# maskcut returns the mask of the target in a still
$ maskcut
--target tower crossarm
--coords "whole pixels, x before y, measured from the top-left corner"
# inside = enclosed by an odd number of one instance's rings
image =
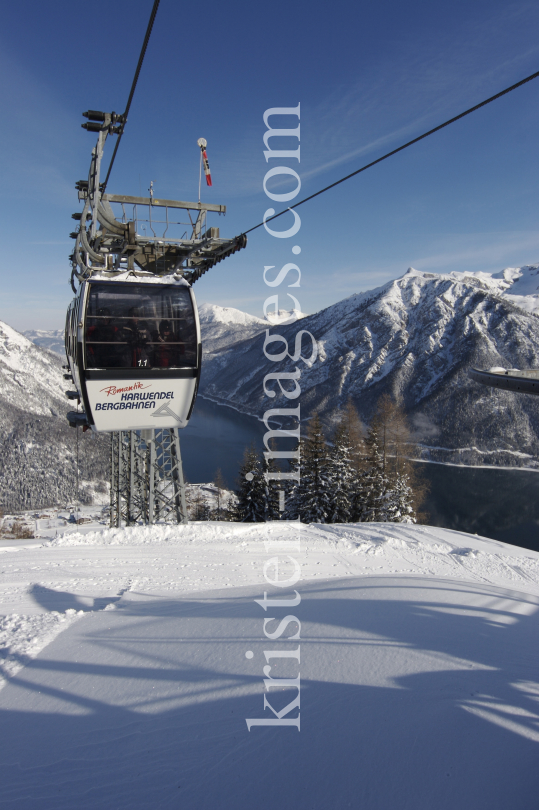
[[[141,197],[121,195],[103,194],[102,199],[109,202],[115,202],[130,205],[151,205],[154,207],[163,207],[183,209],[197,211],[215,212],[221,214],[226,214],[226,206],[199,202],[188,202],[173,200],[158,199],[150,197]]]
[[[149,197],[105,193],[100,180],[100,172],[105,142],[108,134],[118,134],[119,126],[115,123],[122,118],[113,114],[91,111],[84,115],[90,118],[91,123],[83,125],[87,130],[98,132],[97,144],[93,150],[88,180],[76,182],[79,200],[84,203],[83,212],[72,216],[80,223],[77,231],[71,234],[75,240],[75,248],[70,258],[72,265],[71,283],[75,292],[74,278],[81,282],[97,273],[113,278],[117,273],[140,271],[158,276],[174,275],[183,277],[192,284],[219,262],[246,246],[246,235],[227,239],[221,238],[218,227],[208,227],[207,214],[226,215],[226,205],[154,198],[152,181]]]

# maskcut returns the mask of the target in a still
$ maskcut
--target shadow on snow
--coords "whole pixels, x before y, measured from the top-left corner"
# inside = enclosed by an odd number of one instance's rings
[[[354,807],[363,810],[483,810],[526,810],[535,805],[539,783],[536,765],[539,738],[538,627],[537,599],[522,593],[480,584],[426,577],[386,576],[299,583],[302,601],[296,608],[263,609],[252,600],[262,597],[263,588],[248,587],[170,599],[128,594],[118,610],[90,614],[63,633],[0,692],[2,807],[29,810],[101,808],[223,808],[269,810]],[[293,614],[301,620],[301,728],[246,728],[245,718],[275,717],[263,707],[263,650],[296,650],[297,641],[263,639],[263,619]],[[69,594],[57,594],[36,586],[33,596],[50,609],[81,608]],[[299,667],[294,659],[270,659],[272,677],[296,677]],[[277,712],[298,692],[273,688],[265,694]],[[287,592],[272,590],[271,596],[283,598]]]

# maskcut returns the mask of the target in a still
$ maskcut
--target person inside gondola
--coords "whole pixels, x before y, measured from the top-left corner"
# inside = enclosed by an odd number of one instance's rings
[[[148,367],[152,365],[151,360],[151,337],[149,325],[146,321],[141,321],[139,325],[138,338],[138,342],[136,350],[136,361],[135,365],[138,367]]]
[[[138,333],[139,323],[142,313],[141,309],[137,307],[131,307],[128,311],[129,320],[124,324],[123,330],[127,338],[131,337],[134,341],[136,333]]]
[[[168,368],[179,364],[177,356],[182,353],[182,346],[178,345],[177,336],[173,333],[171,324],[169,320],[161,320],[159,327],[159,334],[154,354],[154,362],[156,366]]]
[[[95,322],[87,328],[86,339],[87,363],[89,367],[98,368],[115,367],[121,364],[121,360],[118,354],[117,346],[115,346],[118,336],[118,328],[111,323],[111,313],[109,309],[105,308],[100,308],[97,312],[97,316],[91,319]]]
[[[150,347],[150,331],[147,321],[140,320],[141,312],[139,308],[131,308],[129,311],[130,319],[123,328],[123,336],[128,348],[128,352],[126,358],[126,365],[133,367],[147,367],[151,366]]]

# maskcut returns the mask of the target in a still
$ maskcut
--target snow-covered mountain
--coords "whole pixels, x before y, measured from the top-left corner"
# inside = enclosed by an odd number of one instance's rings
[[[243,312],[237,309],[204,303],[199,306],[199,316],[204,354],[211,353],[221,350],[226,349],[240,340],[249,339],[262,332],[268,325],[267,321]]]
[[[465,463],[488,463],[527,466],[539,457],[539,403],[536,398],[487,389],[468,379],[469,366],[539,367],[539,276],[539,265],[508,269],[496,274],[454,272],[446,275],[423,273],[410,268],[404,276],[371,291],[356,294],[301,321],[301,329],[309,330],[318,342],[318,360],[312,364],[268,361],[263,354],[264,335],[244,336],[232,345],[211,345],[207,350],[201,383],[201,394],[260,417],[267,408],[290,407],[290,401],[282,395],[270,400],[263,392],[263,377],[271,372],[301,368],[301,395],[299,399],[304,417],[317,410],[327,419],[351,397],[363,417],[369,419],[381,394],[388,393],[401,398],[416,427],[418,440],[429,447],[424,454],[438,460]],[[284,335],[292,352],[299,325],[273,327],[272,334]],[[304,341],[304,355],[310,356],[309,340]]]
[[[62,362],[55,353],[37,347],[33,341],[4,323],[0,322],[0,401],[2,406],[7,404],[33,414],[55,416],[68,410],[67,403],[63,390],[68,385],[63,378]]]
[[[528,265],[518,268],[507,268],[497,273],[475,272],[464,273],[454,272],[449,274],[449,278],[458,279],[475,279],[481,282],[494,293],[502,295],[527,312],[539,314],[539,265]]]
[[[62,359],[54,353],[35,345],[32,341],[4,323],[0,322],[0,506],[5,509],[34,508],[74,500],[76,487],[76,433],[69,426],[65,417],[66,412],[74,407],[65,397],[65,390],[73,385],[63,379]],[[108,454],[107,438],[94,441],[87,435],[80,438],[79,468],[82,484],[80,493],[83,500],[87,500],[89,480],[93,480],[98,485],[107,476]]]
[[[64,338],[64,329],[58,329],[56,330],[25,330],[22,334],[37,345],[54,352],[62,357],[65,357]]]
[[[295,308],[291,310],[285,310],[281,309],[276,312],[268,311],[267,320],[270,324],[277,325],[283,323],[293,323],[308,316]]]

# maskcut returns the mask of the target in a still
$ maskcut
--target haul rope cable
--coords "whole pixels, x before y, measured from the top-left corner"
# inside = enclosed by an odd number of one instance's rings
[[[539,76],[539,71],[524,79],[456,116],[395,149],[335,182],[307,197],[295,204],[272,216],[241,234],[245,235],[281,216],[289,210],[292,210],[307,202],[362,172],[442,129],[514,90]]]
[[[144,59],[149,41],[152,31],[160,0],[155,0],[150,17],[144,40],[138,62],[124,114],[120,132],[117,139],[105,180],[102,187],[102,192],[105,191],[116,155],[125,127],[126,122]]]

